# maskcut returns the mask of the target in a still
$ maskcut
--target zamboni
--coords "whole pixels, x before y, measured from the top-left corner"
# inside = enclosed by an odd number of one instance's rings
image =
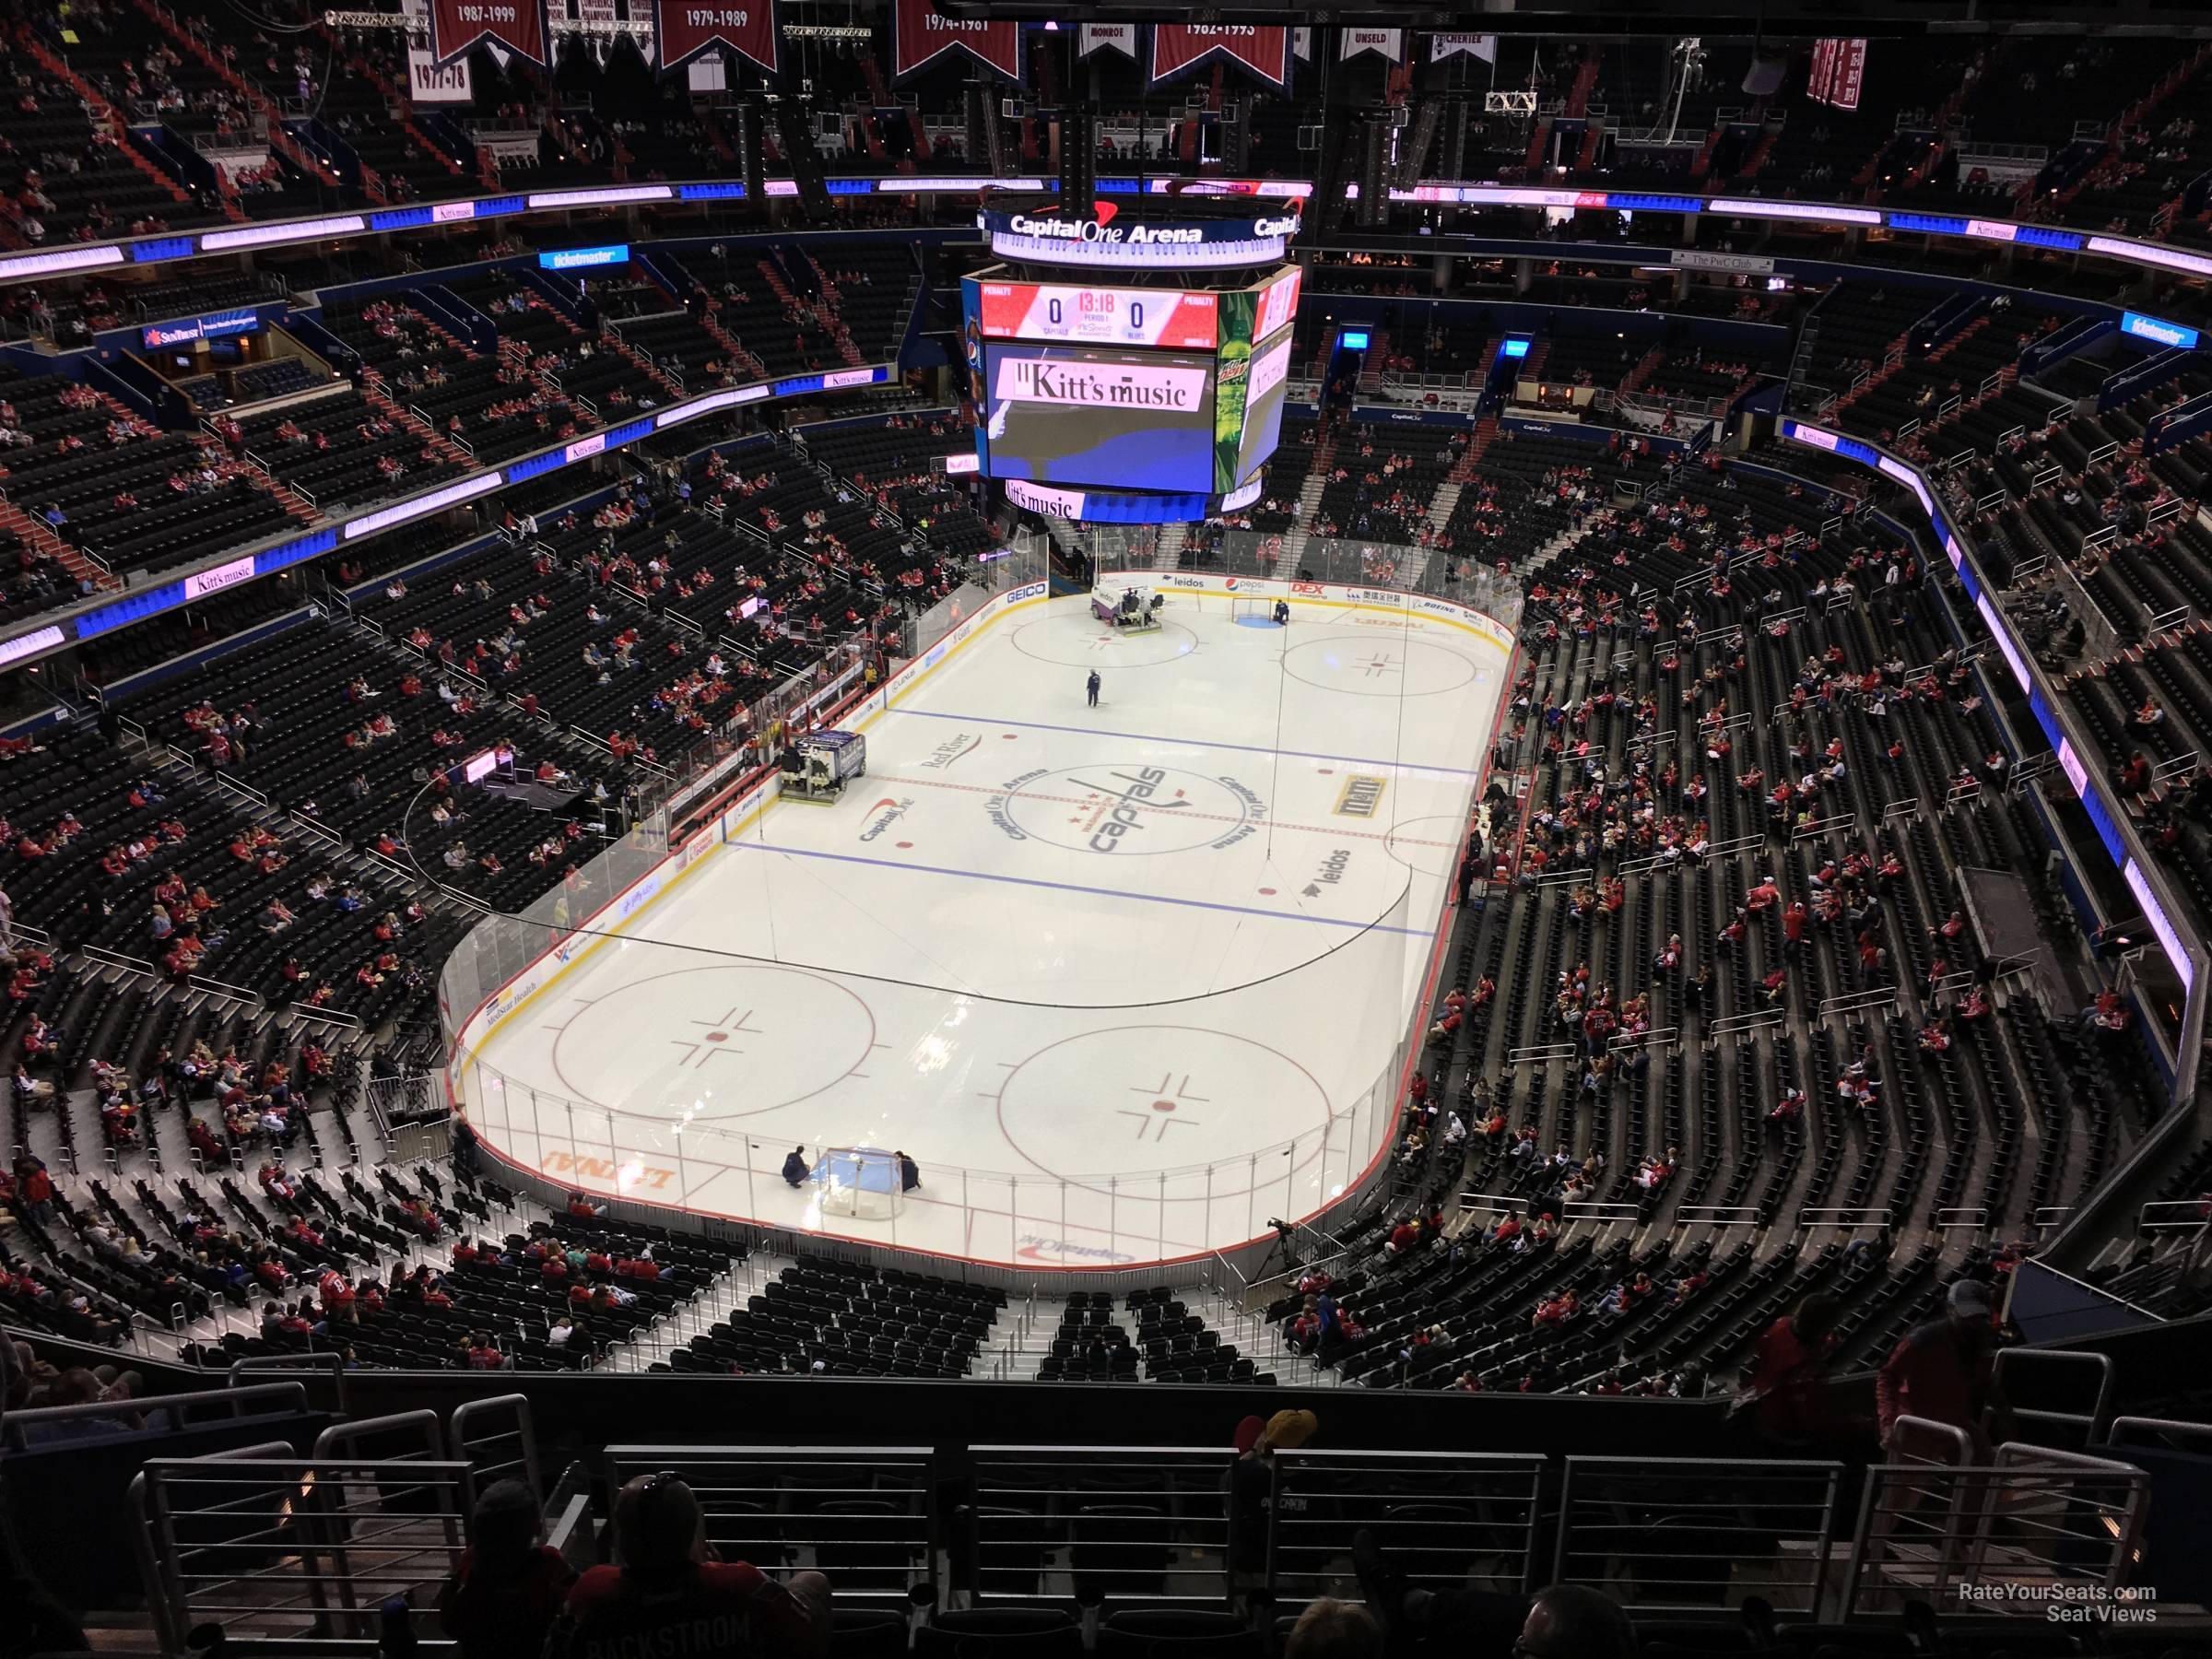
[[[861,734],[833,731],[806,734],[792,740],[781,756],[781,798],[825,805],[840,798],[850,782],[865,774],[865,741]]]
[[[1094,618],[1119,630],[1146,631],[1159,629],[1161,625],[1159,613],[1164,603],[1164,595],[1147,593],[1142,586],[1130,586],[1114,594],[1102,590],[1094,590],[1090,598]]]

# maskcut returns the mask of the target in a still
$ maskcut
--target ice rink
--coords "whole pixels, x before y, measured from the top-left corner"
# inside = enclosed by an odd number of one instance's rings
[[[867,721],[868,771],[837,804],[774,803],[492,1028],[462,1069],[462,1088],[488,1146],[550,1179],[727,1218],[800,1227],[990,1262],[1085,1265],[1171,1259],[1244,1241],[1275,1217],[1308,1216],[1366,1171],[1388,1134],[1387,1103],[1427,975],[1506,670],[1506,653],[1471,628],[1374,606],[1304,600],[1287,629],[1232,615],[1226,596],[1171,594],[1157,633],[1116,635],[1077,597],[1014,605]],[[919,1163],[923,1182],[888,1219],[821,1213],[813,1183],[788,1187],[779,1171],[793,1147],[898,1147]]]

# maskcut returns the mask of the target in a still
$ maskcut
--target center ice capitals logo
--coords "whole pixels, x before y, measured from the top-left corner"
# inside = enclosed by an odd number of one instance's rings
[[[868,821],[857,837],[863,842],[873,841],[887,832],[914,804],[913,798],[896,799],[885,796],[870,806]]]
[[[1115,771],[1109,776],[1124,787],[1117,790],[1112,783],[1100,783],[1078,779],[1086,787],[1117,802],[1088,842],[1092,850],[1103,853],[1115,852],[1122,838],[1144,827],[1138,810],[1147,805],[1159,810],[1185,809],[1190,804],[1187,799],[1159,795],[1168,780],[1164,770],[1148,766],[1134,775]]]
[[[1266,810],[1259,796],[1238,780],[1139,763],[1096,763],[1062,771],[1037,770],[1010,779],[990,797],[986,809],[994,824],[1014,841],[1036,839],[1074,851],[1139,857],[1229,847],[1254,833]]]

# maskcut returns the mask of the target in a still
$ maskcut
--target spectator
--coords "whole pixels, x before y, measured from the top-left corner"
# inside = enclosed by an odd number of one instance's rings
[[[831,1622],[829,1582],[816,1571],[797,1572],[783,1583],[770,1579],[749,1564],[715,1562],[704,1538],[704,1515],[690,1487],[671,1472],[634,1477],[618,1494],[614,1518],[616,1564],[593,1567],[579,1581],[567,1600],[571,1630],[559,1650],[569,1659],[620,1659],[635,1653],[714,1654],[721,1659],[803,1659],[826,1653]]]
[[[1835,1414],[1828,1390],[1827,1363],[1834,1345],[1833,1327],[1841,1306],[1834,1297],[1818,1293],[1806,1297],[1793,1312],[1774,1322],[1759,1339],[1740,1405],[1749,1407],[1760,1433],[1782,1447],[1805,1448],[1808,1443],[1831,1441],[1848,1432],[1852,1425]]]
[[[488,1486],[479,1497],[472,1518],[471,1543],[440,1593],[438,1606],[442,1631],[457,1643],[464,1659],[537,1659],[575,1576],[557,1551],[542,1544],[539,1509],[535,1497],[523,1481],[504,1478]]]
[[[2001,1416],[2006,1408],[1993,1383],[1995,1335],[1989,1287],[1974,1279],[1961,1279],[1951,1285],[1944,1315],[1910,1330],[1879,1369],[1877,1384],[1878,1427],[1884,1449],[1895,1455],[1893,1438],[1898,1418],[1908,1416],[1948,1425],[1966,1431],[1978,1462],[1988,1454],[1991,1441],[1982,1421],[1985,1410]]]
[[[1384,1652],[1382,1627],[1365,1607],[1324,1596],[1310,1604],[1297,1620],[1283,1650],[1283,1659],[1382,1659]]]
[[[1385,1557],[1371,1531],[1362,1527],[1353,1537],[1352,1561],[1368,1606],[1382,1621],[1395,1648],[1424,1641],[1437,1652],[1512,1653],[1515,1659],[1634,1659],[1638,1641],[1622,1607],[1601,1592],[1583,1585],[1555,1584],[1538,1592],[1534,1599],[1460,1589],[1433,1592],[1414,1587],[1404,1571]]]

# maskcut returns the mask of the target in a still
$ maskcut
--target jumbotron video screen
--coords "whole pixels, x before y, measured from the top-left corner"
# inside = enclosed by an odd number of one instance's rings
[[[1289,266],[1244,289],[1208,290],[1033,283],[990,271],[965,282],[966,342],[982,472],[990,477],[1060,486],[1220,495],[1253,477],[1277,444],[1289,375],[1300,272]]]

